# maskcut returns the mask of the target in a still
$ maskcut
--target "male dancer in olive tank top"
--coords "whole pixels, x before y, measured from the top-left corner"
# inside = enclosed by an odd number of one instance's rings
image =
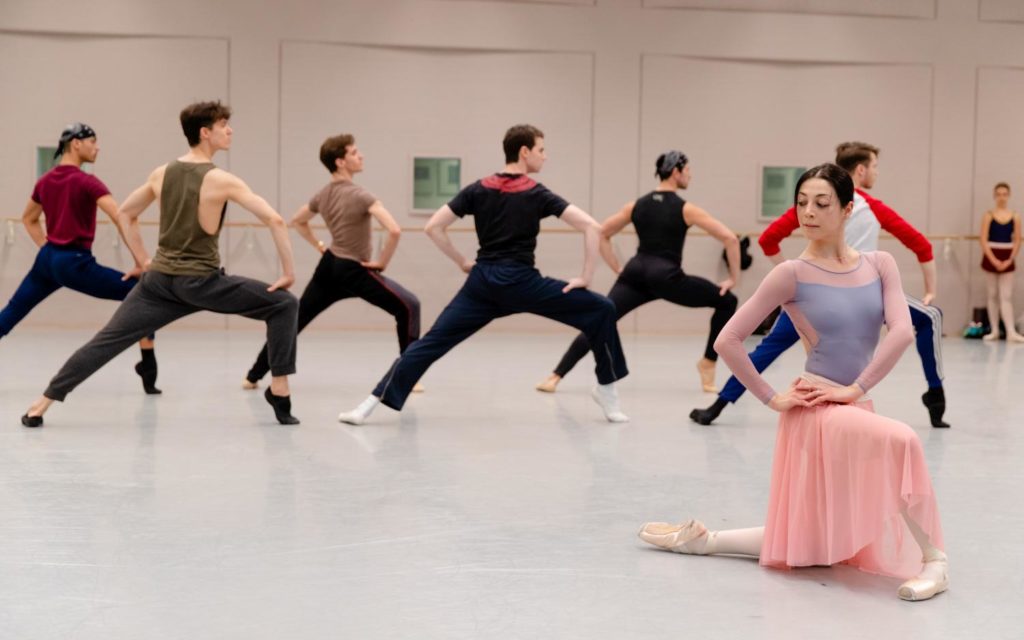
[[[608,296],[615,304],[618,319],[647,302],[662,299],[687,307],[714,307],[704,356],[696,363],[704,391],[715,392],[714,375],[717,356],[712,345],[722,328],[735,312],[738,299],[729,291],[737,282],[740,264],[738,239],[731,230],[699,207],[680,198],[675,190],[687,188],[690,181],[690,170],[687,157],[681,151],[669,151],[656,159],[656,176],[661,182],[656,190],[625,206],[602,224],[601,253],[612,270],[619,275]],[[681,269],[682,255],[687,229],[695,224],[724,244],[729,268],[729,278],[716,285],[705,279],[684,274]],[[536,387],[539,391],[554,392],[558,383],[591,348],[586,336],[581,333],[576,338],[552,374]],[[609,240],[632,221],[639,239],[637,254],[622,269]]]
[[[144,185],[135,190],[118,210],[118,220],[132,254],[140,266],[128,274],[142,277],[102,331],[72,356],[21,420],[26,427],[42,426],[44,413],[55,400],[63,401],[67,394],[132,343],[175,320],[201,310],[240,315],[267,322],[269,358],[273,380],[265,395],[282,425],[299,423],[291,414],[287,376],[295,372],[297,299],[285,290],[294,282],[292,253],[286,224],[264,199],[252,192],[241,179],[213,165],[212,158],[219,151],[231,147],[230,108],[217,102],[189,104],[179,116],[191,149],[186,155],[153,171]],[[281,261],[283,275],[271,285],[240,276],[226,275],[219,265],[218,238],[228,200],[243,206],[269,227]],[[139,231],[138,217],[155,199],[160,201],[160,231],[157,253],[150,262]]]

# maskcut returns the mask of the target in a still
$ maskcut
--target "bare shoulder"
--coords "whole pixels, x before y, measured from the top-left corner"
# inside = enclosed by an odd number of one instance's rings
[[[704,209],[698,205],[690,201],[685,201],[682,210],[684,218],[691,224],[696,221],[703,221],[711,218],[710,214]]]
[[[147,180],[151,185],[154,184],[158,185],[162,184],[165,172],[168,165],[164,164],[154,169],[150,174]]]
[[[204,176],[204,181],[215,186],[236,186],[246,184],[238,176],[218,167],[214,167]]]

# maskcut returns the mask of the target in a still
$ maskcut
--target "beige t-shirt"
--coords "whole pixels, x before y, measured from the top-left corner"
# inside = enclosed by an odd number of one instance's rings
[[[328,184],[309,201],[310,212],[321,214],[332,236],[332,243],[329,249],[335,256],[360,261],[369,261],[372,257],[371,226],[371,215],[368,208],[377,200],[370,192],[348,180],[338,180]]]

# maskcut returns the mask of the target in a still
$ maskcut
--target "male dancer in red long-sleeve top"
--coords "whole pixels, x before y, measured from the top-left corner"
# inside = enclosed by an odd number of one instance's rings
[[[924,277],[925,295],[921,300],[908,295],[907,299],[916,335],[916,345],[928,384],[928,390],[921,397],[928,410],[932,427],[949,428],[949,424],[943,421],[945,402],[941,365],[941,310],[932,305],[936,294],[936,270],[930,241],[892,209],[866,192],[874,186],[878,173],[878,148],[862,142],[849,142],[838,145],[836,152],[836,162],[850,173],[856,187],[853,212],[845,228],[846,243],[859,251],[877,251],[879,232],[883,229],[894,236],[917,256]],[[800,338],[791,321],[784,312],[765,338],[750,355],[760,373]],[[779,243],[799,227],[795,209],[791,208],[769,226],[760,236],[759,243],[766,256],[776,264],[784,261]],[[689,417],[696,422],[707,425],[717,418],[727,404],[736,402],[746,389],[736,378],[732,376],[712,405],[705,409],[694,409]]]

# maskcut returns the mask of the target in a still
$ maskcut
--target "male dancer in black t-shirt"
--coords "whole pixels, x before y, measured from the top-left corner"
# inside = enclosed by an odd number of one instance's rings
[[[621,412],[613,382],[628,374],[617,330],[614,304],[605,297],[587,290],[595,268],[599,249],[600,225],[591,217],[527,176],[540,171],[546,159],[543,133],[531,125],[515,125],[507,131],[503,142],[506,164],[504,171],[471,184],[435,213],[426,226],[426,232],[439,248],[469,276],[462,288],[437,319],[431,330],[399,356],[368,398],[353,410],[339,414],[339,421],[360,425],[380,403],[399,411],[416,382],[431,365],[451,349],[496,318],[523,312],[534,313],[576,327],[586,335],[596,356],[598,384],[591,393],[610,422],[628,422],[628,417]],[[555,215],[585,235],[585,254],[582,275],[567,282],[541,276],[534,266],[534,252],[542,218]],[[453,245],[446,230],[457,218],[472,214],[480,246],[476,261],[465,258]]]
[[[713,345],[722,328],[735,312],[738,300],[729,290],[736,284],[739,272],[739,241],[732,231],[701,208],[680,198],[675,190],[688,188],[690,180],[690,169],[686,155],[679,151],[670,151],[657,157],[655,175],[660,181],[658,188],[624,207],[602,224],[601,253],[612,270],[620,275],[608,295],[615,305],[619,319],[646,302],[662,299],[687,307],[714,307],[704,354],[697,364],[704,392],[716,392],[714,377],[717,358]],[[695,225],[724,243],[730,276],[717,285],[703,278],[687,275],[681,270],[683,248],[688,228]],[[586,335],[579,334],[551,375],[536,387],[539,391],[554,392],[558,383],[589,350]],[[632,222],[639,239],[637,254],[622,268],[611,247],[610,238]]]

